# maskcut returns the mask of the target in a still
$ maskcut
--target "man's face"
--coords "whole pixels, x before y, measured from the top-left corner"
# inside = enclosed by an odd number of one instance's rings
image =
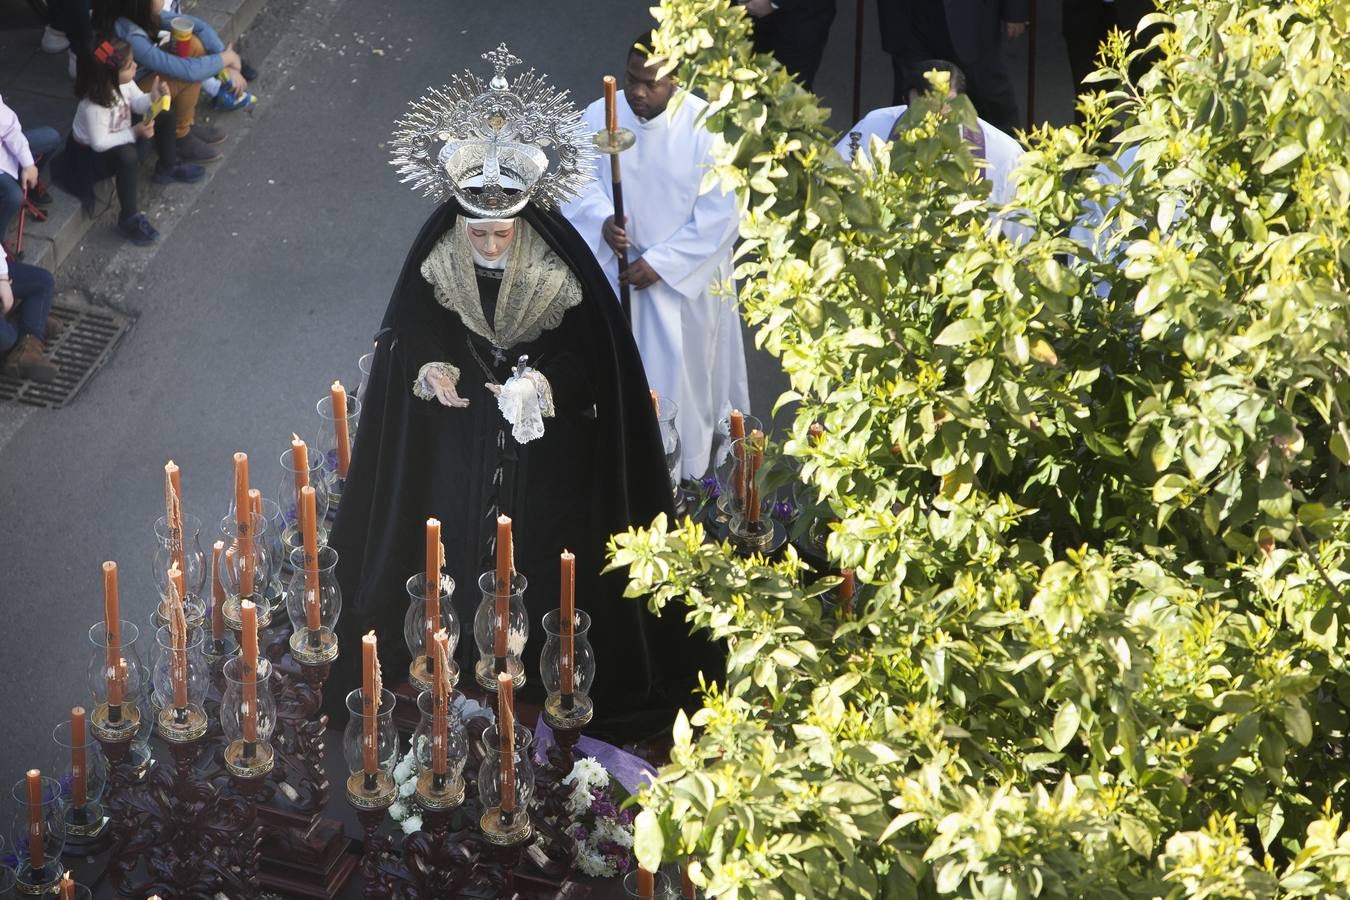
[[[489,261],[494,261],[506,253],[514,239],[516,226],[512,220],[468,224],[467,231],[469,242],[480,256]]]
[[[661,60],[650,61],[635,53],[629,53],[624,88],[625,97],[634,114],[643,119],[650,119],[664,112],[675,90],[675,84],[672,76],[656,77],[661,65]]]

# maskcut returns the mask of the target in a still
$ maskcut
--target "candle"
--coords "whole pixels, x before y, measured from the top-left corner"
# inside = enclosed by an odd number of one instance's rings
[[[75,891],[75,884],[69,871],[62,874],[62,878],[59,887],[59,900],[75,900],[76,896]]]
[[[241,655],[243,662],[243,683],[242,721],[243,739],[247,745],[257,742],[257,691],[256,678],[258,659],[258,624],[256,606],[252,601],[244,600],[240,603],[242,624],[241,635]]]
[[[179,467],[170,459],[165,466],[166,526],[170,542],[171,560],[178,564],[179,568],[185,570],[181,504],[181,484]]]
[[[758,475],[763,462],[764,434],[758,430],[751,431],[749,442],[752,448],[753,455],[749,461],[746,476],[746,495],[747,519],[752,524],[758,524],[760,520],[760,498],[758,482]]]
[[[261,519],[263,514],[262,509],[262,497],[259,489],[250,488],[248,492],[249,506],[250,514],[257,516]]]
[[[304,487],[309,484],[307,446],[303,440],[293,432],[291,446],[291,461],[294,477],[294,481],[298,501],[298,492]]]
[[[838,597],[845,616],[851,615],[853,608],[853,600],[855,589],[855,574],[852,568],[842,568],[840,574],[842,579],[838,589]]]
[[[248,475],[248,456],[242,452],[235,452],[234,457],[236,530],[238,554],[240,569],[240,597],[252,597],[254,585],[252,539],[250,532],[250,510]]]
[[[819,446],[824,436],[824,428],[819,422],[812,422],[808,429],[809,438],[812,446]]]
[[[425,588],[424,647],[428,657],[433,655],[434,636],[440,628],[440,611],[439,607],[441,548],[441,524],[437,518],[427,518],[426,524],[425,569]]]
[[[211,612],[212,638],[218,645],[225,640],[225,621],[223,615],[223,605],[225,601],[225,592],[223,584],[220,579],[221,559],[225,544],[223,540],[216,540],[213,545],[212,566],[212,603]]]
[[[300,488],[300,516],[303,540],[306,581],[306,597],[305,602],[306,624],[313,640],[317,641],[321,623],[319,575],[317,563],[317,541],[316,524],[317,510],[315,489],[307,484]]]
[[[739,409],[733,409],[729,415],[729,432],[735,458],[735,463],[733,480],[734,494],[738,504],[744,507],[746,486],[745,475],[745,468],[746,462],[744,445],[735,443],[745,438],[744,421],[744,415]]]
[[[649,392],[654,413],[659,417],[660,413],[660,401],[658,393],[655,389],[651,389]]]
[[[105,561],[102,566],[104,578],[105,629],[106,643],[106,672],[107,690],[110,720],[116,722],[120,716],[120,706],[124,699],[122,695],[120,673],[121,652],[120,647],[120,618],[118,592],[117,564],[112,561]]]
[[[44,847],[44,834],[42,800],[42,785],[40,771],[36,769],[29,769],[26,774],[28,809],[29,859],[33,869],[42,870],[45,864]]]
[[[363,766],[368,787],[373,787],[372,781],[378,772],[378,754],[377,717],[379,710],[381,688],[377,654],[377,638],[372,631],[362,637],[363,667],[362,697],[363,723],[362,747],[363,751]]]
[[[605,100],[606,127],[612,136],[618,130],[617,115],[616,90],[617,86],[615,77],[607,74],[603,79],[604,96]]]
[[[431,649],[433,657],[433,724],[432,737],[433,759],[432,763],[433,775],[444,776],[447,771],[449,674],[448,669],[449,649],[448,634],[445,629],[440,629],[435,632]]]
[[[564,709],[571,709],[574,687],[574,670],[573,666],[574,644],[574,627],[575,555],[564,549],[561,555],[561,590],[560,607],[561,651],[559,663],[560,673],[560,690],[562,695]]]
[[[637,896],[646,900],[651,900],[654,896],[654,878],[653,873],[639,865],[637,879]]]
[[[681,897],[685,900],[695,900],[696,896],[695,888],[690,875],[692,861],[681,868]]]
[[[497,521],[496,560],[496,584],[494,630],[494,654],[497,673],[506,672],[506,660],[508,652],[509,600],[513,562],[511,518],[500,514]]]
[[[86,711],[82,706],[76,706],[71,709],[71,738],[72,748],[71,769],[73,806],[77,809],[83,809],[87,802]]]
[[[500,673],[497,677],[498,681],[499,729],[499,751],[501,758],[501,798],[500,809],[503,814],[514,813],[516,806],[515,783],[514,737],[513,680],[509,673]]]
[[[338,476],[343,479],[347,477],[350,460],[350,448],[347,416],[347,393],[339,381],[335,381],[330,389],[332,410],[334,416],[338,459]]]
[[[171,636],[171,651],[170,672],[173,694],[173,707],[180,712],[188,707],[187,673],[187,631],[182,592],[183,576],[175,564],[168,571],[169,590],[167,618]]]

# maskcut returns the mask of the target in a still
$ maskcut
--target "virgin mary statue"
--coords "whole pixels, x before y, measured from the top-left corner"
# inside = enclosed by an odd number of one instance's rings
[[[376,631],[384,672],[406,672],[409,660],[401,629],[409,601],[404,582],[423,567],[425,521],[431,516],[441,520],[446,572],[454,579],[453,606],[462,634],[456,660],[471,683],[476,653],[471,634],[480,574],[492,570],[497,517],[508,514],[513,521],[515,570],[526,576],[530,636],[523,653],[526,699],[540,700],[538,665],[543,613],[559,607],[560,553],[566,548],[576,555],[576,604],[592,617],[590,640],[596,657],[595,720],[587,732],[632,741],[669,726],[674,706],[687,702],[706,648],[671,614],[657,620],[639,600],[623,598],[623,573],[602,574],[608,537],[670,510],[671,494],[664,453],[641,362],[612,291],[588,247],[554,208],[582,185],[590,143],[574,110],[533,71],[509,83],[503,72],[517,61],[504,46],[484,56],[497,70],[487,85],[468,72],[416,104],[400,123],[394,159],[406,178],[442,202],[416,237],[398,278],[377,339],[352,461],[332,536],[345,609],[339,622],[340,662],[328,686],[330,711],[357,682],[360,634]]]

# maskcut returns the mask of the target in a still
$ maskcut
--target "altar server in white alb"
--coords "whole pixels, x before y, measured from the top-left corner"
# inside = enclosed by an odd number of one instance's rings
[[[682,448],[682,476],[701,478],[709,468],[716,422],[732,408],[749,410],[746,365],[732,271],[732,250],[740,219],[736,196],[717,187],[700,194],[701,181],[710,162],[713,137],[699,121],[707,102],[677,87],[670,75],[657,78],[660,60],[649,60],[644,49],[652,44],[648,34],[633,45],[627,60],[624,87],[616,101],[618,126],[635,132],[636,144],[620,155],[625,221],[616,225],[608,157],[601,157],[589,188],[562,210],[593,251],[618,294],[619,280],[617,251],[626,250],[629,262],[623,278],[631,290],[632,327],[650,385],[678,405],[676,424]],[[584,121],[593,132],[606,127],[603,98],[587,107]]]

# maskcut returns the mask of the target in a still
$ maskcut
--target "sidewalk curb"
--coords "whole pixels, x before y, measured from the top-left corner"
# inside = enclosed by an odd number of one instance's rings
[[[106,208],[101,194],[96,215],[85,216],[76,199],[52,187],[53,203],[47,207],[48,219],[45,223],[28,223],[25,229],[23,262],[55,272],[73,251],[77,249],[86,234],[97,225],[112,227],[116,220],[115,200]],[[235,41],[253,22],[266,4],[266,0],[189,0],[184,5],[185,11],[198,16],[216,29],[226,44]]]

